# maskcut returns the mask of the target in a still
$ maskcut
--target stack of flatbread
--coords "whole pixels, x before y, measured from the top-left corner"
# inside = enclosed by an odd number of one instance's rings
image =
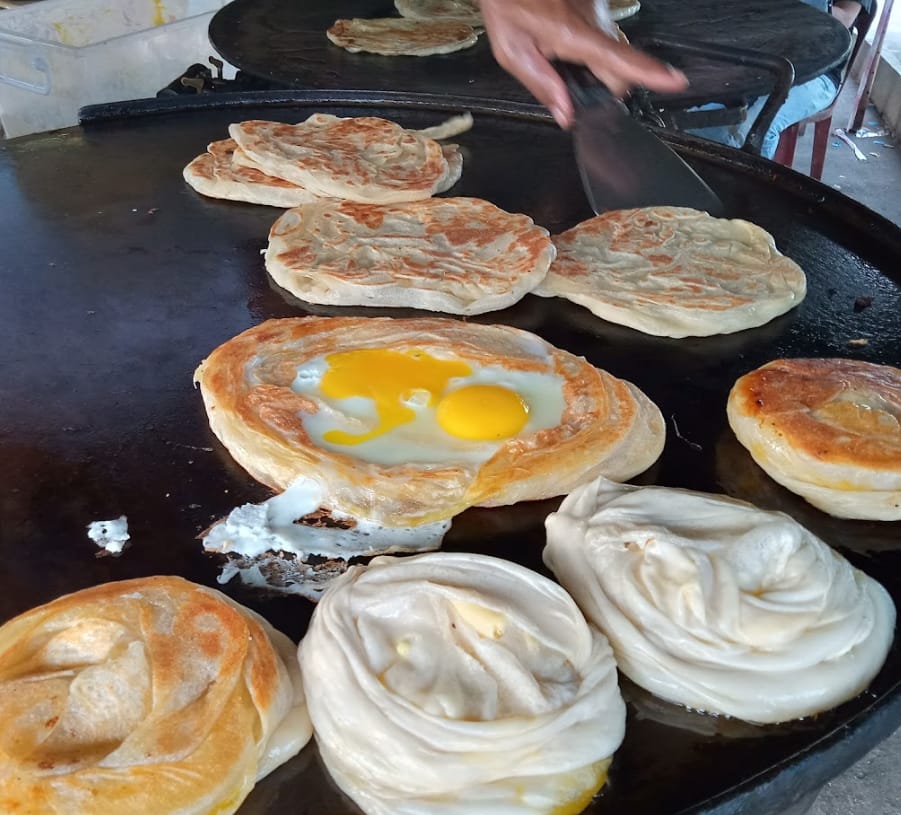
[[[247,121],[230,125],[228,139],[211,143],[204,154],[191,161],[182,172],[185,179],[196,191],[207,196],[282,207],[288,207],[334,198],[378,204],[420,200],[453,187],[462,174],[463,157],[456,144],[439,144],[437,140],[456,135],[472,127],[471,115],[459,115],[432,129],[408,130],[395,123],[375,117],[340,117],[315,113],[298,125],[264,121]]]

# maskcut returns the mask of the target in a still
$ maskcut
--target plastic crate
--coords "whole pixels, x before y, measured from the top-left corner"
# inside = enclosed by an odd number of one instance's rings
[[[31,5],[0,12],[0,123],[7,138],[76,124],[78,109],[84,105],[153,96],[195,62],[205,63],[214,52],[208,38],[209,19],[229,0],[42,0]]]

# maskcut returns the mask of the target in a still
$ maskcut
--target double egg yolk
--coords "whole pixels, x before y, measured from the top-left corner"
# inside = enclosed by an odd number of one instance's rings
[[[502,385],[478,382],[447,390],[451,379],[470,377],[473,368],[459,360],[445,360],[434,357],[421,350],[397,351],[385,349],[362,349],[330,354],[326,357],[328,367],[320,383],[321,394],[336,399],[364,397],[373,401],[378,419],[377,425],[367,433],[353,434],[338,430],[328,430],[322,437],[330,443],[348,445],[359,444],[384,434],[399,426],[413,421],[418,411],[433,408],[438,426],[452,437],[468,441],[500,441],[517,435],[525,426],[529,417],[529,406],[519,393]]]

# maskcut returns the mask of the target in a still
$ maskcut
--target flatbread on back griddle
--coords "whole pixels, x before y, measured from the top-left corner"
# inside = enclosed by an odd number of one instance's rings
[[[547,231],[526,215],[509,213],[479,198],[436,198],[402,204],[375,205],[341,201],[326,201],[289,210],[273,224],[265,257],[267,271],[278,284],[304,301],[321,304],[407,307],[467,315],[502,309],[518,301],[544,278],[555,251]]]
[[[229,133],[249,159],[263,172],[292,182],[319,196],[341,198],[367,203],[390,203],[424,199],[445,188],[450,171],[449,163],[440,144],[435,140],[404,128],[393,122],[375,117],[358,117],[342,118],[326,114],[313,114],[302,123],[292,124],[255,120],[232,124]]]
[[[470,0],[395,0],[394,5],[398,11],[403,17],[422,20],[454,20],[464,22],[474,26],[482,26],[484,22],[481,12],[475,3]]]
[[[635,14],[640,10],[641,5],[639,0],[607,0],[607,3],[610,16],[613,21],[622,20]]]
[[[653,335],[674,337],[701,336],[730,333],[764,324],[799,304],[806,294],[806,277],[799,266],[776,249],[772,236],[760,227],[743,220],[718,219],[695,209],[676,207],[651,207],[605,212],[553,238],[558,252],[547,276],[534,293],[545,296],[560,296],[586,307],[597,316]]]
[[[352,53],[365,52],[390,56],[426,56],[449,53],[470,47],[478,41],[478,33],[468,23],[451,20],[426,20],[400,18],[362,19],[338,19],[326,32],[328,39],[334,44]]]

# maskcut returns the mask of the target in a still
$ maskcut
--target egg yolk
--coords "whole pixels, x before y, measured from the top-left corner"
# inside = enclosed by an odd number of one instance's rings
[[[338,444],[358,444],[381,435],[400,425],[411,422],[417,413],[411,405],[432,407],[450,379],[471,374],[471,367],[458,360],[441,360],[417,349],[398,351],[383,349],[361,349],[326,355],[328,367],[319,386],[323,394],[333,398],[365,397],[374,401],[378,419],[378,425],[368,433],[353,434],[338,430],[327,431],[322,437],[327,441]]]
[[[449,434],[462,439],[477,441],[490,441],[511,438],[521,431],[527,422],[529,411],[528,405],[517,392],[504,387],[488,384],[478,384],[460,388],[449,393],[440,400],[436,408],[436,418],[439,426]]]
[[[382,435],[399,426],[414,421],[418,409],[434,408],[438,425],[451,436],[470,441],[495,441],[515,436],[527,424],[529,408],[521,396],[511,389],[491,384],[475,384],[462,387],[443,395],[451,379],[472,375],[470,366],[459,360],[445,360],[434,357],[419,349],[400,351],[384,349],[361,349],[326,355],[328,367],[321,380],[320,389],[323,395],[337,399],[361,397],[373,400],[378,420],[376,427],[366,433],[356,434],[331,429],[322,435],[327,442],[349,445],[358,444]]]

